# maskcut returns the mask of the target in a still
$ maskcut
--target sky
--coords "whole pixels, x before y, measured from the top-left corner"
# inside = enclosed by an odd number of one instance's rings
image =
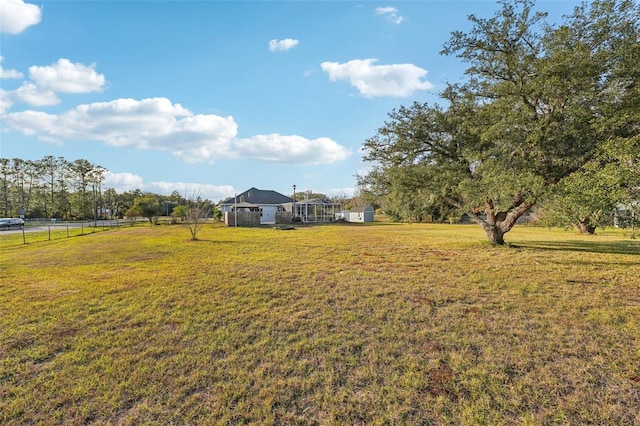
[[[462,80],[466,66],[459,58],[439,54],[453,31],[469,29],[468,14],[490,18],[500,6],[493,1],[187,1],[0,0],[0,158],[38,160],[50,155],[73,161],[80,158],[107,169],[103,188],[113,188],[120,192],[134,190],[168,195],[175,191],[186,197],[197,195],[215,202],[254,187],[290,195],[294,190],[345,196],[355,195],[358,175],[367,171],[360,149],[365,140],[375,135],[393,109],[416,102],[436,103],[447,83]],[[548,11],[551,23],[572,11],[577,1],[539,1],[535,10]]]

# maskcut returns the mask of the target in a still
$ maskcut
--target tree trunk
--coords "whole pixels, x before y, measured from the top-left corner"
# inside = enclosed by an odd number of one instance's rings
[[[493,245],[505,245],[504,235],[512,229],[518,219],[533,207],[535,201],[522,202],[507,211],[500,211],[496,212],[492,201],[487,201],[485,208],[486,219],[480,216],[478,211],[474,211],[469,214],[472,220],[479,224],[484,230],[488,239]]]
[[[591,235],[595,234],[596,226],[590,223],[590,218],[588,217],[582,217],[584,218],[579,218],[577,223],[576,224],[576,228],[580,234],[587,234]]]
[[[505,231],[501,230],[500,226],[495,225],[491,226],[492,225],[487,225],[482,227],[485,231],[488,239],[492,244],[499,245],[504,245],[505,243],[504,238],[504,234],[509,231],[511,227]]]

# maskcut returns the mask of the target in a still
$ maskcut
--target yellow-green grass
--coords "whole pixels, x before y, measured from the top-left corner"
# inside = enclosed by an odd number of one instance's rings
[[[565,231],[518,227],[506,235],[511,247],[494,247],[483,242],[484,234],[477,226],[375,224],[307,227],[291,230],[229,228],[207,225],[194,243],[187,230],[179,226],[134,227],[33,244],[1,246],[0,260],[0,424],[437,424],[640,424],[640,243],[614,231],[586,237]]]

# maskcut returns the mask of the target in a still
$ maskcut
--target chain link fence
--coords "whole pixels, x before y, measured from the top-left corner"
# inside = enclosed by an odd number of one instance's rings
[[[115,220],[105,220],[74,222],[58,222],[54,220],[31,220],[26,222],[24,228],[20,229],[13,229],[0,231],[0,248],[33,243],[73,237],[91,234],[124,227],[130,227],[135,225],[136,221],[126,220]]]

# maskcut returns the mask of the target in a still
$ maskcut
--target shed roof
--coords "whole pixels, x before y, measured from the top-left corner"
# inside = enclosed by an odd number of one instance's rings
[[[253,187],[234,197],[230,197],[222,202],[221,204],[229,205],[244,202],[256,205],[278,205],[294,201],[291,198],[275,191],[271,190],[261,190]]]
[[[353,206],[350,211],[353,212],[361,212],[370,211],[374,211],[374,210],[372,206]]]

